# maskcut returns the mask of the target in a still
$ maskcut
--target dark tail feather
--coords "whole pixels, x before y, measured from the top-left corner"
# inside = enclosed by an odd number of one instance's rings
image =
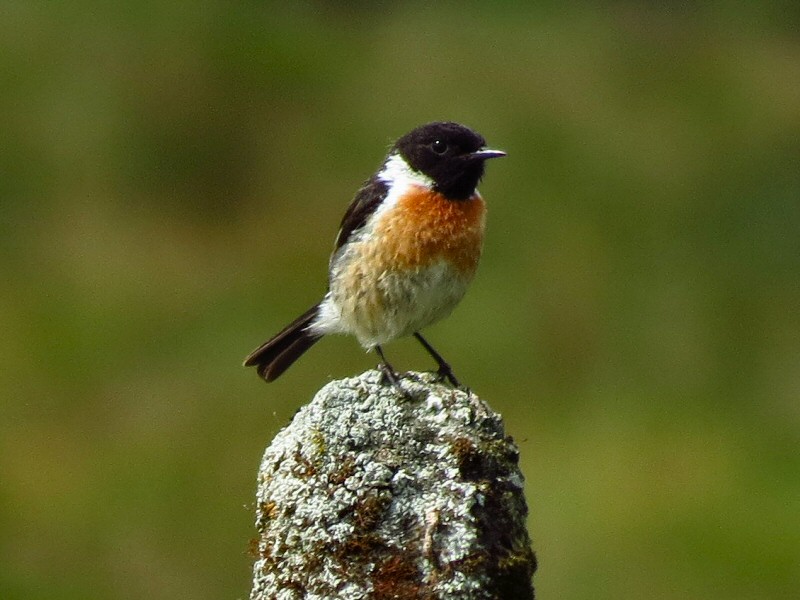
[[[308,327],[318,314],[319,305],[315,305],[269,340],[250,353],[244,361],[244,366],[256,366],[258,374],[266,381],[270,382],[276,379],[307,350],[322,337],[322,334],[313,333],[308,331]]]

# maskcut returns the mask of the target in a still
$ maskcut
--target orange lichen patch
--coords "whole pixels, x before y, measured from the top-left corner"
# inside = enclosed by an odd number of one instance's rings
[[[478,193],[466,200],[449,200],[440,194],[422,187],[417,187],[403,197],[395,208],[382,217],[376,225],[375,232],[381,241],[381,249],[385,259],[396,268],[411,268],[424,267],[442,258],[447,260],[464,275],[471,275],[477,267],[482,245],[485,215],[485,203]]]

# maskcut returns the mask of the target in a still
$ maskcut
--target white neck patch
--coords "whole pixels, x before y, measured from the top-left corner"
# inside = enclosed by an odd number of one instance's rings
[[[378,174],[379,179],[389,185],[390,189],[398,186],[403,189],[410,185],[424,186],[431,189],[434,185],[434,181],[429,177],[412,169],[401,155],[394,153],[388,157],[382,169]]]
[[[373,222],[387,211],[392,209],[403,196],[412,188],[422,187],[428,189],[433,188],[434,184],[433,180],[424,174],[414,171],[400,155],[396,153],[389,156],[377,176],[379,180],[387,184],[389,191],[386,197],[376,209],[370,221]]]

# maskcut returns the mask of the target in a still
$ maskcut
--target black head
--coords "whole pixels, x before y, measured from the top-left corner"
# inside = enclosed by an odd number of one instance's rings
[[[484,161],[489,158],[504,156],[503,152],[485,149],[486,142],[483,137],[465,126],[451,122],[435,122],[418,127],[402,137],[396,142],[393,151],[399,152],[411,168],[433,179],[435,189],[451,199],[467,199],[472,195],[484,172]]]

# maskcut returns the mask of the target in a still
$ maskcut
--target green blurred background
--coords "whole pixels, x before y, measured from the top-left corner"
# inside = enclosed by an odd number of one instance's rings
[[[426,332],[463,380],[501,412],[522,451],[541,599],[796,599],[800,581],[800,15],[797,3],[609,3],[603,8],[551,2],[382,3],[172,2],[4,1],[0,9],[0,254],[4,291],[0,298],[0,598],[239,599],[249,594],[255,477],[262,451],[279,428],[327,380],[357,373],[375,364],[350,338],[327,338],[280,380],[268,387],[239,365],[245,354],[320,297],[337,224],[356,187],[378,166],[390,141],[422,122],[447,118],[471,125],[510,156],[490,165],[482,190],[490,206],[484,261],[467,298],[449,319]],[[398,369],[431,369],[431,360],[410,340],[386,348]]]

